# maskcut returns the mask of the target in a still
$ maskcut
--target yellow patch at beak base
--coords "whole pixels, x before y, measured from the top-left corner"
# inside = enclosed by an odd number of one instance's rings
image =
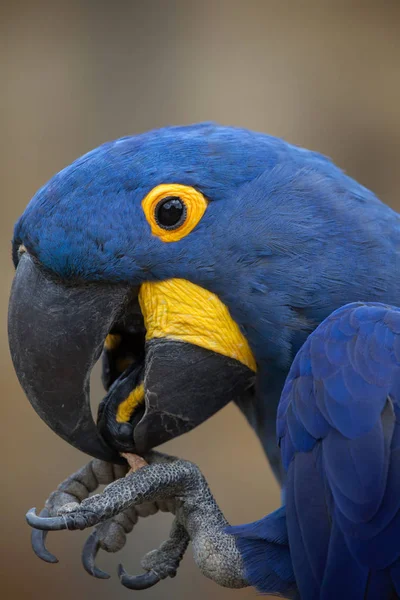
[[[214,293],[183,279],[171,279],[166,281],[156,282],[147,282],[141,285],[139,292],[139,301],[146,329],[146,341],[155,338],[166,338],[185,342],[196,345],[237,360],[255,372],[257,368],[254,356],[246,339],[231,316],[227,308]]]

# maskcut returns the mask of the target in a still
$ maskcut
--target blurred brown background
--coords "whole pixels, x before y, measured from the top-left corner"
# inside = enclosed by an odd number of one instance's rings
[[[60,559],[59,565],[47,565],[32,555],[24,513],[32,506],[41,507],[46,497],[63,478],[83,464],[86,458],[57,438],[35,415],[17,384],[9,357],[6,332],[7,300],[13,273],[10,257],[10,242],[13,224],[37,188],[73,159],[106,140],[160,126],[209,120],[261,130],[330,155],[343,169],[376,192],[385,201],[400,210],[400,0],[353,1],[215,0],[191,1],[70,2],[17,0],[0,3],[0,111],[1,133],[0,157],[1,327],[1,359],[2,411],[0,442],[2,446],[0,596],[5,599],[62,600],[73,598],[120,599],[135,595],[121,587],[114,572],[120,559],[131,572],[139,572],[139,557],[166,537],[170,522],[169,515],[156,516],[140,522],[120,556],[100,555],[99,564],[115,576],[109,581],[92,580],[80,567],[80,552],[86,533],[66,532],[50,535],[49,547]],[[279,505],[279,493],[257,441],[235,407],[229,407],[198,429],[166,446],[166,450],[198,462],[205,473],[222,508],[233,524],[258,519]],[[254,590],[233,591],[221,589],[201,576],[188,552],[177,577],[139,595],[149,599],[255,598]],[[102,395],[98,382],[92,392],[97,399]]]

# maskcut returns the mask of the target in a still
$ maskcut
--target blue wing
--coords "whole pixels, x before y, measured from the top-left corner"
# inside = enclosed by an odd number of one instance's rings
[[[397,564],[400,552],[400,309],[376,303],[352,303],[334,312],[312,333],[294,360],[282,394],[277,416],[277,433],[285,466],[288,470],[286,517],[290,550],[296,582],[302,598],[340,598],[385,600],[400,595],[400,568]]]
[[[377,303],[351,303],[334,312],[310,335],[293,362],[282,393],[277,415],[277,436],[287,474],[286,506],[257,522],[228,529],[236,536],[249,582],[265,593],[281,593],[287,597],[311,600],[392,600],[400,595],[400,309]]]

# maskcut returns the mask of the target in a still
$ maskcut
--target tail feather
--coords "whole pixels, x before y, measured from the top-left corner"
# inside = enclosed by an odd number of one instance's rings
[[[397,595],[396,598],[400,598],[400,560],[397,560],[391,568],[390,571],[390,575],[394,590]]]
[[[385,599],[392,600],[397,600],[398,596],[389,570],[382,570],[376,571],[371,570],[370,572],[365,594],[365,600]]]
[[[392,450],[384,495],[380,506],[371,521],[352,522],[342,514],[343,503],[336,503],[337,497],[325,469],[324,442],[318,442],[312,452],[297,453],[293,458],[288,470],[287,485],[287,522],[293,568],[300,596],[306,600],[389,600],[400,599],[400,565],[399,550],[400,512],[398,508],[400,462],[398,458],[399,449]],[[400,427],[390,422],[389,442],[394,432]],[[384,410],[382,420],[387,416]]]
[[[373,596],[365,595],[369,577],[369,568],[360,566],[350,552],[346,544],[344,536],[334,521],[330,537],[328,554],[325,571],[320,593],[319,600],[336,600],[340,598],[348,600],[388,600],[388,596],[381,595]],[[306,592],[303,598],[308,598]]]
[[[317,470],[315,451],[306,453],[299,453],[289,467],[287,482],[287,522],[291,553],[296,581],[301,596],[310,600],[319,599],[319,592],[323,577],[328,550],[330,531],[330,521],[326,503],[324,486]]]

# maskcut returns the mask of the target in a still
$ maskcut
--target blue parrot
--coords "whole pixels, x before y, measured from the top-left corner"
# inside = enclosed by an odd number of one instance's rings
[[[195,427],[232,399],[236,401],[258,436],[277,478],[286,487],[286,505],[257,523],[229,528],[199,472],[184,461],[153,458],[154,463],[109,486],[104,494],[85,501],[59,516],[29,514],[28,521],[37,529],[84,528],[109,519],[137,502],[174,495],[186,499],[170,536],[181,556],[190,538],[202,571],[225,586],[253,585],[260,591],[307,599],[342,597],[385,600],[400,595],[397,579],[396,495],[394,485],[397,398],[394,381],[398,359],[399,312],[394,308],[400,295],[396,274],[400,265],[400,217],[373,194],[341,171],[328,158],[260,133],[206,123],[184,127],[171,127],[107,143],[80,158],[51,179],[33,198],[14,228],[13,257],[16,269],[9,309],[9,341],[15,369],[28,398],[41,417],[68,442],[103,461],[121,462],[120,451],[152,452],[152,448]],[[91,418],[88,383],[90,371],[102,351],[107,395],[96,427]],[[194,314],[187,328],[194,328],[197,317],[201,326],[187,338],[176,317],[183,304]],[[219,576],[203,555],[210,538],[218,554]],[[171,373],[180,377],[167,395],[162,389]],[[130,355],[129,366],[114,374],[114,364]],[[183,356],[188,368],[178,371]],[[147,570],[160,578],[153,564]],[[143,477],[151,471],[151,486]]]

